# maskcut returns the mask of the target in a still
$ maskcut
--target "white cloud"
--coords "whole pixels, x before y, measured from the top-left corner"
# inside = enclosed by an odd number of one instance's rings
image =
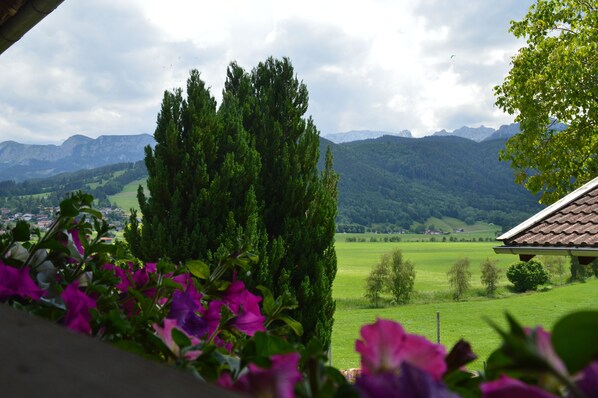
[[[155,0],[89,0],[85,2],[66,2],[0,57],[0,140],[13,139],[23,142],[58,142],[77,132],[88,135],[152,133],[163,90],[184,86],[190,68],[198,69],[215,97],[220,98],[228,63],[234,60],[249,70],[269,56],[290,56],[299,78],[308,86],[310,94],[310,113],[323,133],[360,129],[399,130],[408,129],[420,136],[442,128],[453,129],[466,124],[498,126],[511,120],[493,106],[492,87],[500,82],[509,67],[509,61],[519,45],[507,31],[510,20],[520,18],[532,1],[506,0],[498,3],[493,0],[468,1],[414,0],[397,2],[392,0],[354,1],[229,0],[220,2],[172,0],[168,2]]]

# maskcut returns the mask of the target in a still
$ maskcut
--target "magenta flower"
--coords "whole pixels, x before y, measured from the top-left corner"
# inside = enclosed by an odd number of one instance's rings
[[[90,324],[92,317],[90,310],[96,307],[96,301],[78,289],[78,283],[76,281],[67,286],[67,288],[62,292],[61,296],[67,309],[67,311],[63,320],[64,325],[72,330],[83,333],[90,334],[92,332]]]
[[[445,348],[441,345],[431,343],[422,336],[407,334],[399,323],[390,320],[378,319],[374,324],[364,325],[360,333],[363,340],[357,340],[355,348],[361,355],[361,366],[364,374],[375,374],[388,372],[395,373],[400,370],[400,365],[404,362],[428,372],[437,380],[440,380],[446,369],[445,356]]]
[[[598,396],[598,361],[593,361],[583,370],[576,384],[580,391],[581,391],[588,397],[594,397]]]
[[[251,363],[248,366],[248,372],[242,375],[233,386],[236,390],[248,393],[259,398],[291,398],[295,396],[294,391],[295,384],[301,380],[301,374],[298,369],[298,364],[300,357],[300,353],[295,352],[291,353],[275,355],[271,356],[271,366],[267,369],[263,368]],[[224,378],[220,381],[224,387],[228,379]]]
[[[263,299],[261,297],[253,294],[247,289],[242,281],[233,280],[233,281],[222,296],[222,300],[235,315],[230,324],[238,330],[252,337],[258,331],[266,331],[264,324],[266,318],[262,314],[258,303]]]
[[[251,293],[249,290],[245,289],[245,284],[241,281],[234,280],[229,286],[222,296],[222,300],[230,309],[233,313],[238,314],[241,308],[248,312],[252,312],[256,314],[260,314],[259,302],[263,299],[262,298]]]
[[[356,379],[355,387],[359,392],[361,398],[372,398],[400,396],[402,398],[417,398],[424,397],[447,398],[458,398],[458,395],[452,392],[440,381],[435,379],[429,373],[407,363],[403,362],[400,366],[400,371],[398,375],[392,373],[366,374]]]
[[[181,353],[181,349],[172,337],[172,333],[173,329],[177,329],[187,336],[190,340],[192,345],[196,345],[200,343],[200,341],[197,337],[190,336],[183,330],[179,329],[176,320],[167,318],[163,320],[164,328],[161,327],[154,322],[153,327],[157,335],[164,343],[168,348],[176,357],[180,357]],[[202,354],[201,350],[186,351],[183,357],[188,360],[194,360]]]
[[[264,327],[265,317],[259,313],[249,312],[243,310],[239,312],[239,314],[232,319],[230,325],[240,331],[248,335],[249,336],[253,336],[256,332],[260,331],[265,332],[266,328]]]
[[[200,302],[202,295],[196,291],[194,284],[189,284],[185,292],[175,291],[173,294],[173,298],[170,311],[167,317],[176,320],[178,325],[186,332],[196,337],[209,339],[217,330],[220,324],[222,301],[214,300],[210,302],[206,310]]]
[[[38,300],[46,293],[40,289],[30,275],[29,267],[25,267],[20,269],[9,266],[0,261],[0,301],[4,301],[14,296],[24,297],[28,297],[34,300]]]
[[[558,397],[536,386],[526,384],[518,380],[503,375],[497,380],[489,382],[483,383],[480,386],[483,398],[556,398]]]

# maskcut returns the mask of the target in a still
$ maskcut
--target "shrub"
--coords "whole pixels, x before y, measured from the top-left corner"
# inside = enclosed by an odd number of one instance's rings
[[[379,299],[381,294],[387,289],[388,279],[390,272],[387,262],[382,261],[374,266],[366,279],[365,290],[364,296],[377,308],[379,305]]]
[[[584,281],[592,276],[592,271],[590,265],[584,265],[580,264],[578,257],[574,256],[570,256],[570,268],[571,274],[570,281]]]
[[[493,296],[497,288],[497,285],[503,271],[497,266],[497,260],[493,260],[486,258],[481,265],[481,283],[485,286],[486,290],[486,294],[489,296]]]
[[[527,262],[521,261],[511,265],[506,274],[508,279],[514,286],[515,291],[522,292],[529,290],[535,290],[540,285],[548,283],[550,279],[549,275],[542,263],[536,260],[531,260]]]
[[[411,261],[403,259],[402,252],[398,249],[396,249],[391,252],[384,255],[381,262],[387,262],[390,272],[388,279],[388,290],[392,295],[396,303],[401,304],[409,303],[413,291],[415,276],[414,264]]]
[[[453,299],[457,300],[461,299],[470,286],[471,274],[469,270],[469,266],[470,264],[469,259],[466,257],[458,259],[455,263],[447,273],[447,277],[450,285],[453,291]]]

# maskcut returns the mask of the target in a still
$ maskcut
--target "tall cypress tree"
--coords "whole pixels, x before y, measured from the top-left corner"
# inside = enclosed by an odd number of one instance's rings
[[[332,155],[327,153],[326,167],[321,176],[317,169],[319,154],[319,133],[311,118],[304,117],[308,107],[308,94],[306,86],[298,80],[289,59],[275,60],[271,58],[255,67],[250,76],[234,63],[229,68],[224,91],[237,97],[242,110],[244,127],[252,136],[255,141],[255,146],[261,157],[261,167],[256,190],[260,211],[260,220],[267,237],[268,242],[262,256],[256,278],[257,283],[267,286],[278,295],[287,295],[297,300],[298,306],[293,315],[304,327],[304,343],[316,335],[327,347],[330,343],[335,304],[332,298],[332,285],[336,272],[336,255],[334,249],[337,185],[337,177],[332,168]]]
[[[154,136],[156,143],[155,148],[145,147],[145,161],[149,174],[147,184],[150,196],[145,195],[143,188],[139,187],[138,196],[140,209],[143,214],[143,224],[139,226],[133,215],[128,229],[125,234],[134,254],[143,259],[154,261],[164,256],[176,262],[192,259],[206,259],[250,246],[257,237],[257,204],[254,187],[259,169],[259,156],[242,124],[242,118],[237,99],[225,94],[220,110],[216,110],[216,102],[209,92],[197,71],[193,69],[187,82],[186,99],[180,89],[165,92]]]

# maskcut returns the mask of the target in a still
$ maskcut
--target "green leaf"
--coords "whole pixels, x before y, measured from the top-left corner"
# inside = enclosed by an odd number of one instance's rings
[[[36,248],[39,249],[46,249],[54,251],[63,252],[67,254],[69,253],[69,250],[62,244],[56,240],[47,240],[49,241],[44,241],[39,243]]]
[[[60,205],[60,213],[61,217],[76,217],[79,213],[79,211],[75,205],[75,203],[74,199],[70,198],[71,199],[66,199],[61,202]]]
[[[275,300],[271,291],[264,286],[260,285],[256,287],[262,294],[263,299],[262,303],[263,309],[266,315],[271,315],[276,309],[276,305]]]
[[[22,242],[29,241],[31,237],[30,234],[30,228],[29,223],[23,220],[18,220],[15,227],[12,230],[12,236],[14,240],[18,242]]]
[[[570,373],[575,373],[581,370],[590,362],[598,356],[598,311],[580,311],[565,316],[556,323],[552,332],[552,343],[555,351],[565,364]]]
[[[303,335],[303,328],[302,324],[291,317],[286,315],[281,315],[277,317],[279,319],[286,323],[294,332],[297,336],[299,336]]]
[[[102,219],[103,217],[102,213],[99,211],[95,209],[85,207],[87,208],[82,208],[81,207],[80,212],[89,214],[93,216],[98,219]],[[96,229],[98,229],[97,226]]]
[[[295,350],[293,345],[287,341],[279,337],[269,335],[261,332],[257,332],[254,337],[255,343],[256,353],[258,356],[269,357],[276,354],[280,354],[292,352]]]
[[[186,263],[189,272],[193,275],[198,278],[203,280],[207,280],[210,275],[210,271],[209,267],[205,262],[198,260],[191,260]]]
[[[183,348],[191,345],[192,343],[188,336],[183,332],[175,328],[173,328],[171,334],[174,342],[181,348]]]

